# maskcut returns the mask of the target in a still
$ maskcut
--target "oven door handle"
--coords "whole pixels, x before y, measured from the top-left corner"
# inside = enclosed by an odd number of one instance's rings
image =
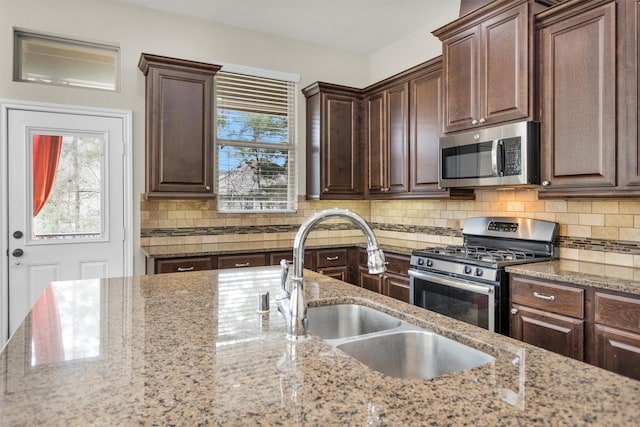
[[[494,286],[469,283],[460,279],[458,280],[454,280],[435,275],[409,270],[408,274],[419,279],[431,281],[443,285],[453,287],[472,292],[482,294],[489,295],[494,293]]]

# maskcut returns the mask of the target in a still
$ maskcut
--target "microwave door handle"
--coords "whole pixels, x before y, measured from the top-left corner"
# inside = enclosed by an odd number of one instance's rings
[[[497,139],[492,141],[492,149],[491,153],[492,165],[492,176],[496,176],[494,177],[500,176],[499,173],[499,167],[498,165],[500,161],[501,163],[501,159],[499,159],[499,143],[500,141],[501,140]]]

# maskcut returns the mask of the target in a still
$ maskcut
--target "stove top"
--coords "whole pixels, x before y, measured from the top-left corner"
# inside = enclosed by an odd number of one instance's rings
[[[474,277],[487,277],[488,273],[492,276],[497,276],[497,271],[505,266],[550,260],[554,258],[554,243],[557,236],[558,225],[553,222],[522,218],[491,217],[467,218],[463,231],[463,244],[455,246],[436,246],[413,250],[411,260],[411,266],[418,269],[437,271]]]

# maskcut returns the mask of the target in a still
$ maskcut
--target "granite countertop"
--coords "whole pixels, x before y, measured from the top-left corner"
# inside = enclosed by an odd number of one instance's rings
[[[148,257],[158,258],[163,257],[178,257],[253,253],[257,251],[270,252],[292,250],[293,240],[284,240],[262,241],[234,243],[178,244],[141,246],[142,252]],[[422,243],[398,239],[378,238],[379,245],[384,251],[407,255],[411,255],[413,249],[426,246],[426,243]],[[351,246],[357,246],[366,247],[366,243],[362,237],[354,238],[351,243],[336,243],[336,239],[319,237],[307,238],[304,249],[320,249]]]
[[[496,362],[474,369],[429,380],[397,379],[374,371],[316,337],[293,343],[285,339],[284,320],[274,307],[280,272],[276,266],[53,283],[49,289],[57,301],[44,295],[0,353],[0,425],[121,425],[140,424],[163,425],[465,425],[634,425],[640,417],[640,382],[481,329],[307,270],[305,292],[311,306],[339,303],[355,303],[371,306],[491,354]],[[269,291],[272,296],[270,313],[258,315],[256,293]]]
[[[640,268],[616,266],[603,263],[596,263],[561,259],[552,261],[511,266],[504,268],[507,272],[541,279],[559,281],[577,285],[630,293],[640,295]]]

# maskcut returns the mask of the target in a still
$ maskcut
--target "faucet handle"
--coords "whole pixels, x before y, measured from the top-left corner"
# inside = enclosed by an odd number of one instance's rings
[[[282,292],[286,295],[287,299],[290,295],[290,293],[287,289],[287,281],[289,268],[289,264],[287,260],[283,258],[280,262],[281,270],[281,284]]]

